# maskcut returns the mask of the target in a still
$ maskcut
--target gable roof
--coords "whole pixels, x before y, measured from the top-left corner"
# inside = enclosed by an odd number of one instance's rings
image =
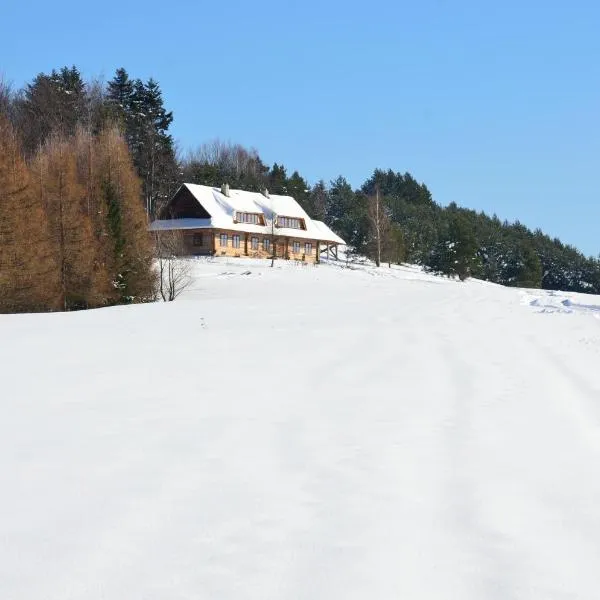
[[[325,223],[311,219],[297,201],[291,196],[276,195],[270,194],[268,197],[260,193],[240,190],[230,190],[228,196],[223,195],[220,188],[194,184],[183,184],[173,198],[185,187],[205,211],[209,214],[211,218],[187,218],[165,219],[153,221],[150,226],[150,230],[215,228],[254,233],[271,234],[271,218],[279,216],[303,219],[307,229],[299,229],[275,227],[274,235],[311,239],[345,245],[344,240],[332,231]],[[236,213],[258,213],[264,215],[266,225],[243,223],[236,223],[234,218]]]

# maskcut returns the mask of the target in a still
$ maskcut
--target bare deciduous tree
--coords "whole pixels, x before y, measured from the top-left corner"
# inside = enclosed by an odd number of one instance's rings
[[[189,154],[186,160],[182,161],[182,177],[186,181],[208,185],[219,185],[224,181],[228,181],[232,186],[250,190],[259,191],[266,184],[265,175],[268,169],[263,163],[256,150],[252,148],[248,149],[238,144],[234,144],[216,139],[201,146],[195,151]]]
[[[270,217],[267,222],[270,229],[270,233],[269,237],[270,241],[271,257],[271,268],[273,268],[276,256],[276,238],[275,233],[277,216],[275,212],[271,211]]]
[[[374,259],[377,267],[381,266],[382,254],[386,245],[390,230],[390,220],[387,209],[381,199],[379,188],[376,186],[375,195],[369,198],[368,205],[368,217],[370,225]]]
[[[158,293],[165,302],[170,302],[174,300],[186,289],[192,284],[191,267],[189,260],[182,257],[184,253],[184,244],[183,233],[179,230],[155,231],[156,254],[158,270]]]

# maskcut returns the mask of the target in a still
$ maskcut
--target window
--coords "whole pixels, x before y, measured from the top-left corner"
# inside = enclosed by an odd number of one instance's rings
[[[256,237],[252,237],[251,240],[251,246],[252,250],[258,250],[259,246],[259,239]]]
[[[240,236],[236,234],[232,236],[232,240],[233,248],[240,248]]]
[[[220,246],[223,247],[227,247],[227,244],[228,238],[227,234],[221,234],[220,237]]]
[[[265,252],[270,252],[271,248],[271,240],[267,238],[264,238],[263,241],[263,248]]]
[[[236,212],[235,220],[238,222],[252,224],[259,224],[263,225],[264,221],[262,215],[255,213]]]
[[[311,254],[312,256],[312,243],[307,242],[306,244],[305,242],[305,254],[310,256]]]
[[[203,237],[201,233],[194,233],[193,236],[192,242],[193,246],[202,246],[203,244]]]
[[[301,229],[305,229],[304,223],[303,219],[281,216],[277,217],[277,227],[284,228]]]
[[[293,253],[295,254],[299,254],[300,252],[300,242],[294,241],[293,244]]]

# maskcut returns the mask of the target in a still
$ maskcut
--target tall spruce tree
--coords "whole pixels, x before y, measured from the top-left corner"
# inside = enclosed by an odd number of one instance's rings
[[[283,195],[289,195],[288,186],[288,180],[285,166],[274,163],[267,176],[267,185],[270,192],[274,194]]]
[[[142,193],[146,210],[150,217],[154,217],[168,200],[179,182],[173,138],[168,132],[174,115],[166,110],[161,90],[157,81],[151,78],[145,83],[141,79],[131,80],[125,69],[119,68],[107,87],[107,100],[109,112],[121,127],[133,158],[133,162],[142,181]]]
[[[314,219],[324,221],[326,217],[326,213],[328,201],[328,192],[324,181],[320,180],[311,188],[307,202],[306,212]]]
[[[287,195],[291,196],[301,205],[303,209],[308,211],[309,205],[309,198],[310,190],[308,184],[304,178],[300,175],[298,171],[294,171],[291,176],[287,180]]]

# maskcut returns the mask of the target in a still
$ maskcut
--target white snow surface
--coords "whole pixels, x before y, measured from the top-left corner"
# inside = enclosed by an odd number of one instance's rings
[[[194,286],[174,303],[131,306],[68,314],[0,315],[0,596],[1,600],[366,599],[594,599],[600,594],[600,297],[503,288],[477,281],[457,282],[422,274],[417,268],[311,266],[243,260],[196,260]]]

